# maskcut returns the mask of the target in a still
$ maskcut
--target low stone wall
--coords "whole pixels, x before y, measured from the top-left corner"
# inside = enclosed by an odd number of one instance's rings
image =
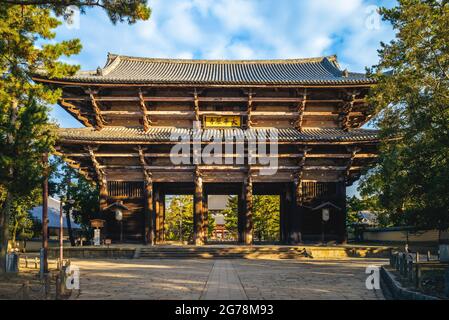
[[[135,248],[113,247],[115,248],[109,247],[72,247],[68,248],[64,248],[64,258],[89,258],[93,259],[98,258],[116,258],[114,259],[123,258],[130,259],[134,257],[136,249]],[[49,248],[49,258],[59,258],[59,248]]]
[[[312,257],[316,259],[344,258],[350,257],[357,258],[389,258],[391,253],[391,248],[387,247],[357,247],[355,246],[351,247],[347,246],[335,247],[323,247],[315,246],[313,247],[308,247],[307,250],[311,252]]]
[[[438,230],[430,230],[416,231],[404,230],[400,228],[386,228],[382,229],[369,229],[363,232],[363,237],[364,241],[371,242],[369,241],[376,242],[407,243],[411,244],[415,243],[420,244],[438,244],[439,238],[443,241],[449,240],[449,232],[445,231],[440,233]]]

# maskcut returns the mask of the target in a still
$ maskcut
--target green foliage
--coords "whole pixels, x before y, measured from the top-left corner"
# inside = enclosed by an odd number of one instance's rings
[[[222,212],[225,216],[225,227],[228,232],[230,237],[236,239],[238,238],[238,197],[234,195],[228,197],[227,206],[227,208]]]
[[[36,226],[41,225],[35,221],[33,217],[29,212],[30,208],[32,208],[40,204],[41,200],[41,189],[35,189],[27,196],[16,198],[12,206],[9,226],[12,241],[21,240],[28,240],[33,238],[39,235],[40,231],[36,234]]]
[[[55,169],[52,174],[49,181],[50,189],[51,194],[65,200],[73,200],[72,204],[67,202],[63,207],[64,212],[72,211],[72,216],[75,222],[80,224],[84,231],[88,234],[90,229],[90,220],[97,218],[101,218],[99,215],[99,191],[97,186],[91,182],[87,180],[75,170],[70,167],[60,158],[53,158],[53,165]]]
[[[255,239],[259,241],[270,241],[270,242],[279,240],[280,230],[280,224],[279,220],[280,216],[280,197],[275,195],[263,195],[265,196],[255,195],[253,201],[253,208],[254,212],[253,215],[254,231]]]
[[[443,230],[449,227],[449,199],[447,192],[449,185],[449,48],[449,2],[433,0],[400,0],[399,5],[391,9],[384,8],[380,11],[384,19],[392,23],[397,32],[394,40],[387,44],[382,43],[379,51],[380,62],[369,71],[370,76],[378,81],[372,92],[370,100],[380,113],[377,122],[384,142],[381,147],[380,164],[366,177],[361,190],[366,194],[378,197],[380,203],[390,214],[392,222],[396,224],[408,224],[423,228],[436,228]]]
[[[31,5],[38,6],[41,8],[49,9],[54,11],[56,15],[67,17],[67,13],[66,10],[68,6],[73,6],[78,8],[83,13],[85,13],[86,8],[90,8],[99,7],[105,10],[112,23],[122,22],[127,21],[130,25],[140,20],[148,20],[151,14],[151,10],[147,5],[147,0],[61,0],[0,0],[0,4]]]
[[[280,201],[279,196],[271,195],[255,195],[253,198],[253,213],[254,235],[255,240],[262,241],[274,241],[279,240],[280,226]],[[238,232],[238,200],[237,196],[231,196],[228,198],[227,209],[223,212],[225,215],[225,226],[226,228],[234,238],[237,238]]]
[[[193,197],[189,195],[181,195],[179,196],[173,196],[168,199],[169,204],[166,209],[165,224],[165,228],[166,232],[165,236],[167,240],[176,240],[189,241],[193,240]]]

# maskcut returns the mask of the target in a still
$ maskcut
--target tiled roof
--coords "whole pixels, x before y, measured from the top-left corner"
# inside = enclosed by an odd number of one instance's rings
[[[86,141],[123,142],[169,142],[174,135],[180,139],[183,137],[188,138],[192,137],[193,130],[189,129],[162,127],[154,127],[145,133],[141,128],[129,127],[106,127],[98,131],[92,128],[60,129],[58,133],[60,140]],[[293,128],[277,129],[279,142],[287,142],[342,141],[372,141],[378,139],[378,131],[374,130],[358,129],[354,129],[346,132],[340,129],[328,128],[306,128],[301,132]],[[257,137],[268,137],[267,133],[268,129],[256,128],[245,130],[232,128],[234,129],[205,129],[193,134],[193,138],[198,138],[201,133],[203,142],[211,139],[215,136],[230,137],[228,138],[237,137],[237,139],[244,139],[246,134],[248,139],[253,139]]]
[[[72,76],[60,80],[91,83],[126,83],[149,84],[221,84],[225,85],[240,84],[266,84],[297,85],[306,84],[314,85],[325,84],[363,84],[372,83],[372,80],[366,78],[364,74],[348,72],[340,69],[335,56],[303,59],[271,60],[195,60],[140,58],[109,54],[104,68],[99,68],[95,71],[81,71]]]

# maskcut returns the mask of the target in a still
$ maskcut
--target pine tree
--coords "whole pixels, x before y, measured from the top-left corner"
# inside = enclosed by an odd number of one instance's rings
[[[389,43],[382,43],[379,51],[380,62],[368,72],[377,82],[369,98],[379,113],[378,123],[383,141],[379,164],[365,179],[361,190],[367,195],[377,195],[383,207],[389,211],[393,222],[397,224],[407,224],[422,228],[436,228],[443,231],[449,227],[449,198],[447,194],[449,187],[449,17],[449,1],[429,0],[400,0],[398,6],[390,9],[382,8],[380,12],[385,20],[390,21],[396,31],[396,38]]]
[[[18,1],[0,0],[0,153],[0,272],[5,270],[5,259],[9,237],[9,226],[13,207],[37,188],[41,184],[44,165],[41,160],[43,154],[51,152],[55,141],[54,126],[49,122],[47,105],[55,103],[61,94],[60,90],[54,90],[32,81],[32,76],[39,72],[44,72],[51,78],[71,75],[78,70],[80,66],[73,66],[59,61],[60,57],[79,53],[81,49],[80,41],[76,39],[54,43],[55,34],[54,29],[62,23],[53,15],[63,15],[68,5],[74,4],[82,10],[93,5],[91,1],[52,1]],[[148,19],[151,10],[145,6],[146,1],[105,1],[98,2],[108,12],[112,22],[125,21],[132,23],[139,19]]]

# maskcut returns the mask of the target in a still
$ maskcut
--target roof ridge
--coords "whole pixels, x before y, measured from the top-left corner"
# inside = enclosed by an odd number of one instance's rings
[[[273,64],[298,63],[307,63],[314,62],[318,63],[327,60],[333,64],[337,62],[337,55],[322,56],[318,57],[302,58],[276,59],[249,59],[245,60],[223,59],[191,59],[169,58],[161,58],[141,57],[122,55],[108,53],[108,59],[105,66],[106,68],[110,65],[115,62],[116,58],[121,58],[119,59],[126,60],[156,62],[186,63],[194,63],[198,64],[207,63],[232,64],[238,63],[249,64],[269,63]]]
[[[120,62],[121,59],[119,55],[115,55],[108,53],[108,55],[106,63],[104,67],[102,68],[101,69],[101,75],[104,76],[106,75],[116,68]]]

